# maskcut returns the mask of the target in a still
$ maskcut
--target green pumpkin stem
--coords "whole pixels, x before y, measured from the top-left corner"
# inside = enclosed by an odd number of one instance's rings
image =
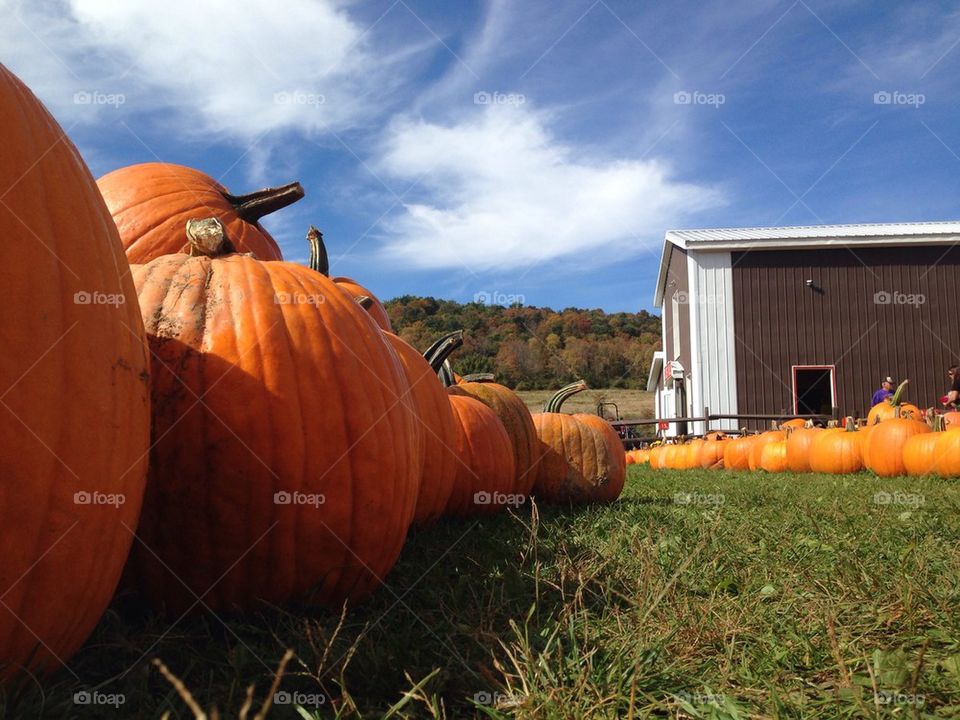
[[[897,388],[893,395],[889,400],[890,403],[895,406],[899,406],[901,403],[901,397],[905,389],[909,382],[909,379],[906,379],[900,383]]]
[[[424,357],[434,371],[439,376],[445,387],[449,387],[455,384],[452,371],[447,360],[454,351],[463,345],[463,330],[457,330],[443,336],[430,346],[424,353]]]
[[[587,383],[582,379],[563,387],[554,394],[544,405],[544,412],[549,413],[560,413],[562,405],[568,397],[587,389]]]
[[[245,195],[234,195],[224,192],[224,196],[234,207],[240,218],[249,223],[256,224],[262,217],[284,208],[303,198],[305,194],[303,188],[299,182],[294,182],[282,186],[262,189]]]
[[[309,267],[313,270],[329,278],[329,260],[323,239],[322,232],[311,224],[306,237],[310,248],[310,254]]]
[[[235,248],[227,236],[222,222],[215,217],[200,219],[191,219],[187,220],[185,229],[187,238],[187,243],[181,251],[192,256],[204,256],[213,258],[237,252]]]

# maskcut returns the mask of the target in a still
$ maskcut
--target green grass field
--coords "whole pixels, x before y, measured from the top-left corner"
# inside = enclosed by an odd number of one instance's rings
[[[960,707],[960,483],[935,479],[880,480],[865,474],[841,477],[666,471],[632,468],[624,496],[612,506],[575,509],[522,507],[514,514],[473,522],[445,522],[413,534],[397,567],[372,599],[346,613],[265,611],[243,618],[195,617],[178,622],[140,614],[121,599],[70,666],[40,687],[28,682],[16,697],[7,697],[1,715],[16,717],[194,717],[183,700],[150,661],[160,657],[205,709],[215,705],[223,718],[240,718],[248,685],[255,684],[253,717],[269,690],[274,672],[287,647],[295,651],[279,688],[310,707],[274,706],[270,718],[367,717],[617,718],[622,717],[767,718],[958,717]],[[123,693],[126,702],[118,708],[74,705],[73,692],[99,685],[100,693]]]

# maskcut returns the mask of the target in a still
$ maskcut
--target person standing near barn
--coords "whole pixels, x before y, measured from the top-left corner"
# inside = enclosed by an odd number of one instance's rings
[[[884,401],[893,396],[895,384],[892,377],[887,376],[883,380],[880,388],[873,394],[872,401],[872,407]]]
[[[952,365],[947,372],[951,383],[951,387],[947,394],[940,399],[943,405],[952,409],[960,408],[960,366],[956,365]]]

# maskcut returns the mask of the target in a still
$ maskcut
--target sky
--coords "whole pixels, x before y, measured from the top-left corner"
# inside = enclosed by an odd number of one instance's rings
[[[289,261],[306,262],[305,230],[313,223],[324,231],[333,274],[356,278],[383,299],[408,294],[472,301],[635,312],[650,307],[664,233],[677,228],[948,220],[960,219],[960,132],[956,102],[960,73],[960,6],[953,3],[826,0],[647,1],[629,0],[244,0],[163,0],[0,0],[0,60],[32,88],[68,132],[96,177],[124,165],[161,160],[200,168],[237,193],[300,179],[307,197],[264,221]]]

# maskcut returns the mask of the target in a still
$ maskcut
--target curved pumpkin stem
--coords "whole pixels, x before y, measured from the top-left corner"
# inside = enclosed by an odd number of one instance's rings
[[[363,295],[355,298],[355,300],[360,307],[366,310],[373,306],[373,300],[369,296]]]
[[[854,417],[848,415],[845,419],[844,427],[847,432],[854,432],[858,430]]]
[[[182,251],[192,256],[204,256],[213,258],[236,252],[235,248],[232,243],[227,237],[225,229],[221,221],[215,217],[200,219],[187,219],[185,230],[188,241]]]
[[[441,380],[445,388],[455,385],[455,381],[447,359],[454,351],[463,345],[463,330],[457,330],[443,336],[430,346],[424,353],[424,357]]]
[[[323,239],[322,232],[311,224],[306,236],[310,249],[310,257],[308,266],[313,270],[325,276],[329,277],[329,261],[328,256]]]
[[[468,374],[461,377],[461,382],[477,382],[481,383],[488,382],[495,382],[495,375],[492,373],[474,373],[472,374]]]
[[[890,403],[895,406],[899,406],[901,403],[901,396],[909,382],[909,379],[904,379],[898,386],[893,396],[889,400]]]
[[[263,217],[290,205],[303,198],[305,194],[302,186],[298,181],[277,187],[267,188],[243,195],[234,195],[224,192],[223,196],[233,205],[238,215],[247,222],[255,224]]]
[[[544,412],[549,413],[560,413],[562,405],[568,397],[587,389],[587,383],[582,379],[563,387],[554,394],[544,405]]]

